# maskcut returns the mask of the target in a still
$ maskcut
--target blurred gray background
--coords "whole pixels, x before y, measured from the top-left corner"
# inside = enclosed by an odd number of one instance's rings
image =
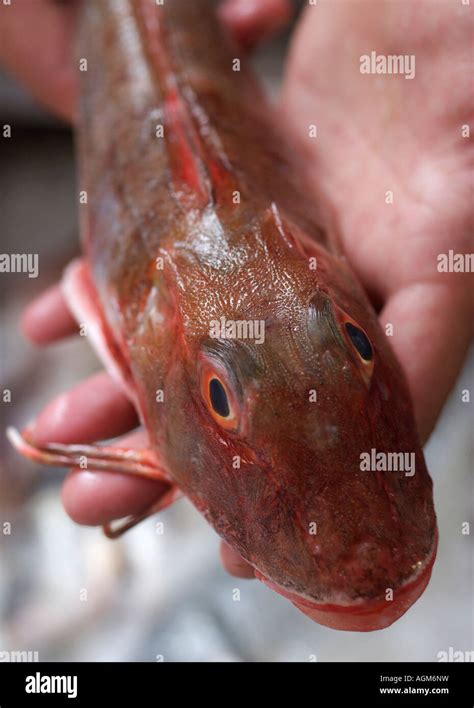
[[[158,535],[152,518],[116,541],[108,541],[99,530],[75,526],[61,508],[58,492],[63,472],[38,467],[18,457],[0,435],[0,650],[38,650],[40,660],[113,660],[348,661],[436,661],[438,651],[473,649],[472,587],[472,536],[461,535],[461,523],[472,520],[472,404],[461,403],[461,390],[469,388],[473,394],[474,359],[471,355],[444,411],[436,431],[425,451],[433,479],[440,534],[439,554],[428,590],[410,611],[392,627],[376,634],[341,633],[318,626],[297,611],[291,604],[256,581],[235,580],[224,573],[218,560],[218,537],[185,499],[162,514],[164,534]],[[12,390],[12,403],[0,403],[2,430],[8,424],[23,426],[54,396],[101,366],[83,339],[77,337],[41,351],[23,340],[18,327],[20,311],[31,298],[57,279],[66,263],[78,252],[73,145],[70,132],[47,116],[6,76],[0,77],[0,125],[12,123],[13,137],[1,143],[0,180],[0,223],[1,253],[38,252],[41,272],[37,281],[22,274],[0,275],[1,308],[0,319],[1,390]],[[271,43],[255,57],[258,70],[273,91],[278,83],[286,40]],[[1,533],[5,522],[12,523],[12,535]],[[234,600],[237,587],[240,591],[240,601]]]

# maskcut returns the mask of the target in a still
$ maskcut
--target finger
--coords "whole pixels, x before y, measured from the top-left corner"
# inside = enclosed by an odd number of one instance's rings
[[[292,14],[292,6],[288,0],[225,0],[219,8],[219,14],[223,22],[239,45],[246,49],[250,49],[258,43],[274,34],[287,24]]]
[[[74,470],[69,473],[63,484],[61,492],[61,500],[68,515],[78,524],[91,526],[102,525],[127,516],[139,514],[143,512],[168,491],[169,485],[163,482],[149,480],[144,478],[131,478],[125,474],[80,470]]]
[[[224,542],[221,542],[220,553],[222,563],[226,571],[231,575],[237,577],[249,579],[254,578],[255,576],[253,567],[246,562],[240,555]]]
[[[73,443],[89,443],[122,435],[137,426],[138,420],[134,407],[107,373],[103,371],[91,377],[65,392],[51,402],[28,427],[28,432],[37,444],[52,442],[68,444]]]
[[[6,68],[10,71],[29,89],[32,94],[55,113],[67,121],[71,121],[74,113],[75,93],[75,77],[74,58],[78,3],[76,0],[61,3],[47,2],[39,0],[23,0],[8,5],[0,4],[0,59]]]
[[[78,331],[78,326],[68,308],[62,292],[61,286],[57,284],[49,288],[35,299],[25,310],[21,320],[21,327],[26,337],[36,344],[42,345],[50,343],[71,335]]]
[[[89,525],[102,525],[111,521],[130,515],[139,514],[147,509],[164,494],[169,490],[169,484],[138,477],[132,477],[119,473],[101,472],[90,470],[74,470],[69,473],[62,487],[61,498],[66,511],[73,520],[80,524]],[[128,447],[136,449],[145,448],[149,445],[147,436],[143,431],[139,431],[117,442],[120,447]]]
[[[472,309],[468,289],[437,282],[427,282],[407,286],[391,296],[381,314],[382,325],[392,324],[394,333],[391,342],[407,377],[414,404],[415,416],[421,441],[425,443],[431,433],[442,406],[454,384],[463,362],[472,333]]]

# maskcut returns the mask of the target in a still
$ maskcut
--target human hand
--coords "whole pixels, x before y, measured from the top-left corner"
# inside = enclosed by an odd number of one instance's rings
[[[341,0],[336,3],[323,1],[306,8],[292,39],[278,114],[283,125],[293,133],[315,198],[324,198],[335,215],[344,253],[380,312],[381,324],[393,324],[392,344],[407,377],[412,396],[421,442],[426,442],[460,370],[472,333],[472,297],[466,274],[437,272],[438,254],[472,252],[472,191],[473,140],[461,136],[462,125],[473,125],[472,92],[469,73],[473,15],[469,7],[447,1],[435,3],[381,3],[376,0]],[[374,50],[380,55],[415,55],[415,77],[410,80],[403,76],[360,74],[360,57]],[[308,125],[317,124],[317,139],[308,138]],[[386,192],[393,191],[393,204],[386,203]]]

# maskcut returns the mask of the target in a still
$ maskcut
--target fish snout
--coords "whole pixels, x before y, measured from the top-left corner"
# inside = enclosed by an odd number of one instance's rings
[[[301,611],[317,623],[330,628],[345,631],[374,631],[388,627],[401,617],[421,597],[429,582],[436,557],[438,536],[436,532],[432,549],[426,558],[413,564],[413,574],[396,588],[388,587],[377,596],[371,599],[362,598],[354,601],[338,602],[315,602],[307,597],[285,590],[257,572],[257,578],[288,599]],[[341,572],[355,572],[360,575],[362,571],[379,562],[385,563],[392,558],[388,550],[372,542],[364,541],[354,546],[352,555],[345,562]],[[375,575],[382,569],[374,566]]]

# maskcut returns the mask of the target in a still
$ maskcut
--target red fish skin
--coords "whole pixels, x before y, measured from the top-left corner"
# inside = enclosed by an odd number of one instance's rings
[[[218,29],[211,3],[176,0],[161,7],[145,0],[103,0],[86,3],[79,54],[88,59],[87,71],[81,72],[81,112],[78,128],[80,188],[87,191],[88,203],[81,208],[84,248],[109,331],[128,366],[136,389],[140,414],[153,446],[172,478],[226,541],[281,592],[324,606],[351,607],[376,606],[392,588],[396,601],[434,559],[437,533],[431,482],[417,437],[406,381],[366,296],[337,247],[333,219],[305,199],[304,186],[290,152],[250,72],[242,65],[240,72],[232,69],[237,52]],[[237,410],[238,429],[225,430],[212,417],[200,390],[206,365],[223,374]],[[360,454],[373,450],[415,453],[416,473],[360,471]],[[264,320],[265,342],[210,338],[210,323],[223,317],[233,321]],[[375,354],[368,366],[345,335],[344,323],[351,320],[366,332]],[[382,624],[370,616],[361,629],[377,628]],[[317,258],[317,270],[309,268],[309,257]],[[309,391],[317,391],[317,403],[309,402]],[[156,391],[164,391],[164,403],[156,402]]]
[[[388,627],[400,618],[422,594],[426,588],[430,580],[436,555],[438,537],[436,532],[435,542],[431,553],[420,570],[411,581],[406,581],[390,601],[386,598],[366,601],[344,605],[319,604],[301,597],[293,593],[289,593],[274,584],[256,571],[256,575],[261,581],[287,598],[301,611],[316,622],[326,627],[348,631],[371,631]]]

